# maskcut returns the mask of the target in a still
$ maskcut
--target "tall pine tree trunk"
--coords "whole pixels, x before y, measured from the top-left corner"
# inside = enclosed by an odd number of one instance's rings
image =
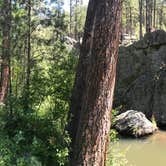
[[[1,74],[1,81],[0,102],[2,103],[4,102],[7,95],[8,88],[9,82],[9,70],[10,52],[10,38],[11,20],[11,0],[4,0],[3,3],[3,17],[2,34],[2,57]]]
[[[28,28],[26,38],[27,39],[26,42],[27,40],[26,45],[26,55],[27,53],[26,62],[27,60],[26,69],[26,77],[24,97],[24,110],[27,111],[29,110],[30,94],[30,82],[31,66],[31,0],[28,0],[27,5],[27,9],[28,17],[27,24]]]
[[[164,1],[162,1],[159,13],[159,29],[162,29],[163,19],[163,13]]]
[[[119,42],[119,35],[121,20],[121,0],[90,0],[88,10],[85,27],[85,31],[83,41],[81,52],[76,78],[74,89],[72,97],[70,113],[72,114],[71,119],[70,129],[70,133],[72,141],[72,150],[70,156],[70,164],[73,166],[105,166],[106,159],[106,155],[109,137],[111,115],[113,96],[115,82],[117,58]]]
[[[156,0],[154,0],[153,5],[153,11],[154,9],[153,14],[153,27],[155,30],[156,26]]]
[[[132,24],[133,20],[132,22],[132,10],[131,3],[129,9],[129,13],[130,21],[129,19],[130,25],[130,37],[131,39],[133,33],[132,30],[132,26],[133,28]]]
[[[79,9],[80,5],[79,7],[79,2],[80,1],[76,0],[75,9],[75,25],[74,30],[75,38],[78,42],[78,19]]]
[[[150,32],[151,30],[151,0],[146,0],[146,32]]]
[[[143,36],[142,28],[143,20],[143,2],[142,1],[144,0],[139,0],[139,22],[140,28],[139,35],[141,40]]]
[[[69,29],[70,33],[70,35],[69,33],[70,37],[73,37],[73,31],[74,33],[73,27],[75,19],[74,21],[73,17],[74,19],[74,0],[70,0],[70,31]]]
[[[129,17],[128,19],[129,15],[128,17],[129,11],[128,12],[128,7],[127,5],[125,9],[126,11],[125,15],[126,19],[126,34],[129,34]]]

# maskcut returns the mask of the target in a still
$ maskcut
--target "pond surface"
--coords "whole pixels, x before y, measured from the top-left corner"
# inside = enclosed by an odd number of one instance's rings
[[[154,134],[145,138],[138,139],[124,138],[120,138],[120,139],[117,144],[114,144],[113,146],[113,150],[116,149],[120,150],[121,152],[125,152],[126,160],[127,158],[128,162],[127,166],[166,166],[166,131],[163,131],[159,130]]]

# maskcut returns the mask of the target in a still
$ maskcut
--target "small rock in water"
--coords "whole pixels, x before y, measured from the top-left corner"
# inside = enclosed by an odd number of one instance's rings
[[[116,117],[115,128],[119,133],[126,135],[137,137],[139,137],[147,135],[154,133],[157,129],[157,127],[156,126],[152,124],[152,122],[147,119],[145,115],[141,112],[136,111],[132,110],[129,110],[121,114]]]

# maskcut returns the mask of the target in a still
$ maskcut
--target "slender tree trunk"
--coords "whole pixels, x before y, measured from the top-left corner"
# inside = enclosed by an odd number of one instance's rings
[[[156,0],[154,0],[153,10],[154,8],[153,13],[153,28],[156,29]]]
[[[153,0],[150,0],[150,27],[152,31],[153,23]]]
[[[25,92],[24,107],[25,111],[29,110],[29,103],[30,95],[29,97],[30,89],[30,80],[31,68],[30,70],[31,66],[30,68],[31,64],[31,0],[28,0],[27,8],[28,10],[28,24],[27,39],[27,52],[26,50],[27,55],[27,59],[26,74],[25,90]]]
[[[143,12],[142,10],[143,6],[142,0],[139,0],[139,22],[140,28],[140,32],[139,35],[141,40],[143,36],[142,28],[142,24],[143,20],[142,22],[143,15],[142,11]]]
[[[143,12],[143,19],[142,17],[143,21],[142,19],[143,27],[147,28],[146,27],[146,8],[144,6],[144,1],[142,1],[143,3],[143,10],[142,8]]]
[[[78,12],[79,8],[79,2],[80,1],[76,0],[75,9],[75,33],[74,31],[75,35],[75,39],[78,40],[78,16],[79,10]]]
[[[129,27],[128,14],[128,9],[127,4],[125,8],[126,12],[125,14],[126,16],[126,34],[130,33],[128,31]]]
[[[9,91],[9,103],[10,117],[14,116],[13,115],[13,109],[12,105],[13,107],[12,93],[12,74],[11,61],[11,57],[9,60],[9,89],[8,87]]]
[[[130,39],[131,37],[133,32],[132,31],[132,12],[131,3],[129,9],[129,15],[130,13],[129,17],[130,15]]]
[[[120,39],[119,43],[122,44],[123,40],[123,29],[122,20],[122,16],[121,18],[120,30],[120,34],[118,35],[120,35]]]
[[[73,27],[74,23],[73,19],[74,15],[74,0],[70,0],[70,37],[73,37]]]
[[[76,78],[74,89],[72,97],[70,113],[72,114],[72,117],[70,127],[70,133],[72,141],[72,150],[70,156],[71,166],[105,166],[106,160],[106,155],[109,137],[111,115],[113,95],[115,82],[117,57],[119,42],[119,35],[121,20],[121,0],[90,0],[88,10],[83,41],[79,63]]]
[[[72,0],[70,0],[70,23],[69,32],[71,37],[72,29],[72,23],[71,25],[72,19]]]
[[[146,0],[146,32],[150,32],[151,30],[151,7],[150,9],[151,4],[150,0]]]
[[[156,22],[156,27],[158,30],[159,26],[159,9],[157,7],[157,11]]]
[[[3,3],[3,17],[2,34],[3,35],[2,42],[2,57],[1,74],[1,85],[0,98],[0,102],[3,103],[4,103],[5,99],[7,95],[8,90],[9,78],[9,68],[10,50],[10,38],[11,20],[11,1],[9,0],[4,0]]]
[[[160,10],[159,15],[159,28],[162,29],[163,19],[163,13],[164,1],[162,1]]]
[[[75,38],[78,42],[80,38],[79,35],[79,16],[81,13],[81,6],[83,2],[80,0],[75,0],[75,33],[74,31],[75,35]]]

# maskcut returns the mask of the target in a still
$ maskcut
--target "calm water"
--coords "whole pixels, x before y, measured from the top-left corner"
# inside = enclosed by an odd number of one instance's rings
[[[128,162],[127,166],[131,166],[129,165],[136,166],[166,166],[166,131],[157,131],[155,134],[143,139],[128,139],[121,138],[117,145],[113,145],[113,149],[115,150],[115,149],[125,153]]]

